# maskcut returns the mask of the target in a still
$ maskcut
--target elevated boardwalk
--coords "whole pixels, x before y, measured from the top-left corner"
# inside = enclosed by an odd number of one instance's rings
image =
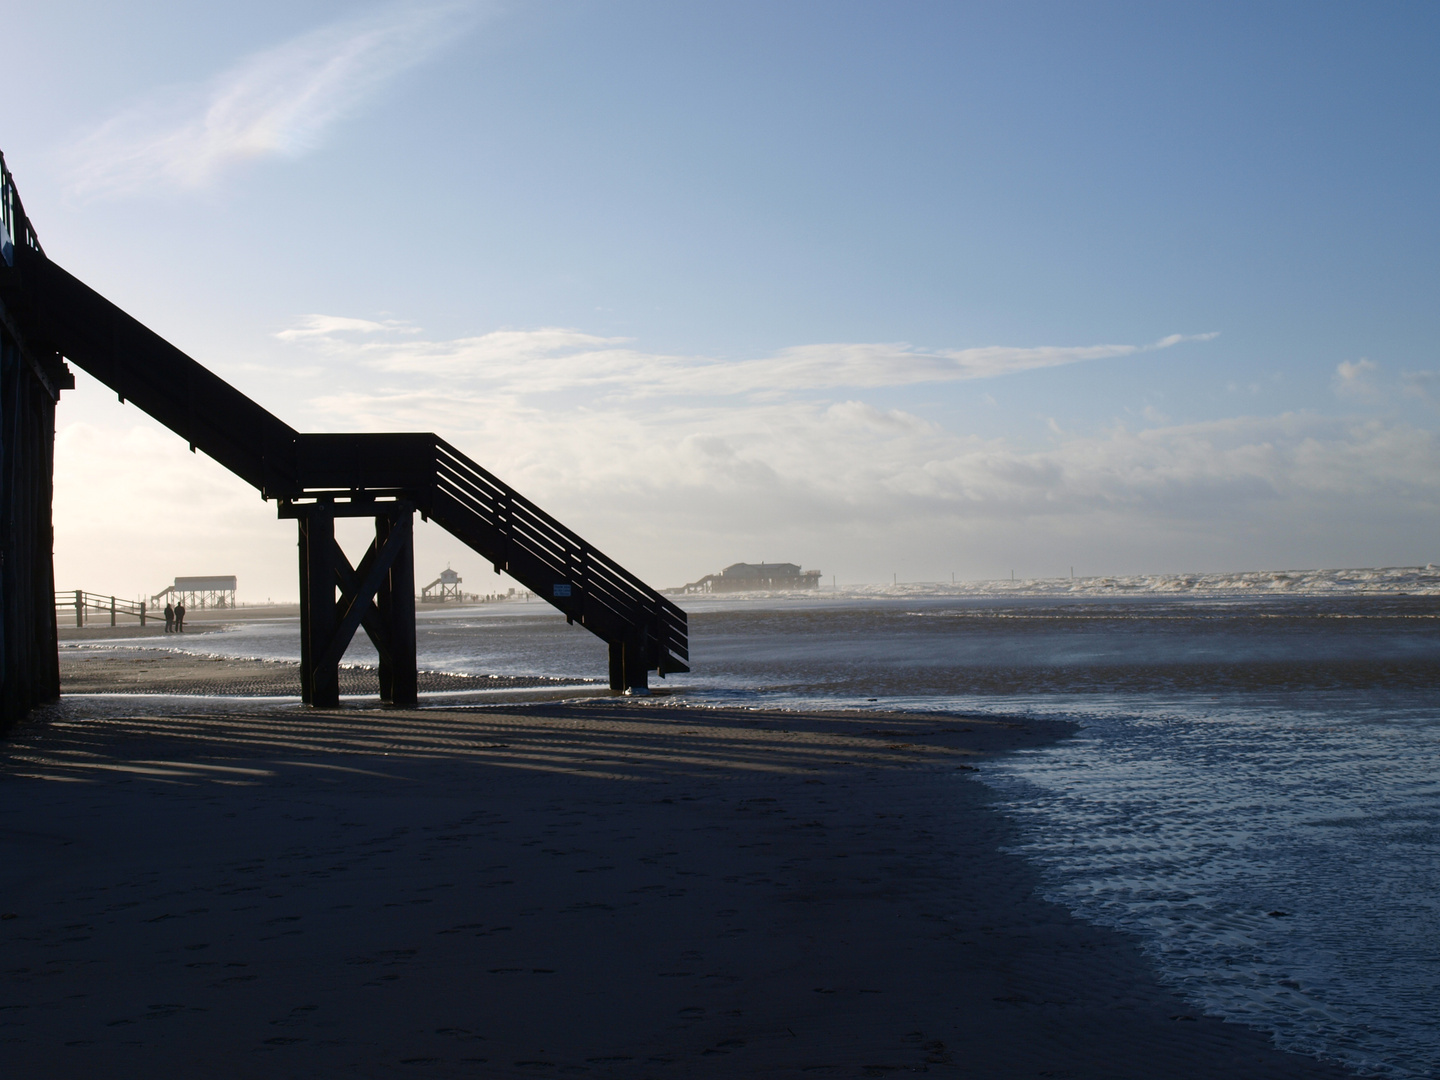
[[[364,628],[380,655],[381,698],[399,706],[416,701],[412,514],[440,525],[567,616],[608,642],[610,685],[617,691],[644,691],[649,675],[688,671],[687,616],[680,608],[435,433],[309,434],[298,432],[47,258],[21,208],[10,174],[3,172],[4,202],[14,215],[7,257],[0,269],[0,302],[34,352],[69,360],[257,489],[263,498],[277,502],[280,517],[297,520],[300,542],[303,697],[311,705],[332,706],[338,701],[338,663],[356,630]],[[334,539],[334,519],[373,516],[377,537],[358,565],[352,567]]]

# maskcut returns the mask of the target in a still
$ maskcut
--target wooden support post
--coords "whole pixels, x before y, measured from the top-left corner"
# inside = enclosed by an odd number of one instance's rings
[[[379,667],[380,695],[382,701],[400,707],[413,707],[418,701],[413,554],[413,512],[407,509],[393,514],[376,517],[376,539],[374,549],[378,555],[393,538],[405,545],[397,555],[376,595],[376,605],[381,631],[389,647],[388,657],[382,649]]]
[[[613,691],[636,694],[648,694],[648,671],[644,635],[633,631],[625,637],[609,642],[609,662],[610,686]]]
[[[356,631],[363,627],[379,653],[382,700],[401,706],[413,706],[417,699],[416,656],[414,617],[413,503],[400,501],[384,504],[384,514],[376,514],[376,539],[354,569],[333,538],[337,504],[323,503],[282,505],[282,516],[295,516],[299,527],[302,652],[302,700],[316,707],[338,706],[338,666]]]
[[[84,627],[83,590],[76,590],[75,595],[76,627]]]
[[[113,595],[110,599],[110,624],[113,628],[116,624],[116,605],[115,598]]]
[[[608,643],[609,663],[609,681],[610,689],[614,692],[622,692],[624,688],[624,640],[612,640]]]
[[[142,628],[146,625],[147,612],[146,605],[146,601],[142,599],[140,602],[139,615],[139,621]]]
[[[336,574],[333,506],[319,503],[306,507],[298,515],[300,592],[301,602],[301,679],[302,701],[314,707],[331,708],[338,706],[338,657],[329,658],[336,627]]]

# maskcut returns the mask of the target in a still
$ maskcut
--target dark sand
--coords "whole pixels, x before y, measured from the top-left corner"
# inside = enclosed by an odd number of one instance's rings
[[[816,716],[699,710],[617,699],[505,709],[317,712],[213,698],[201,708],[78,698],[37,716],[0,747],[0,944],[0,1067],[5,1077],[849,1077],[917,1073],[978,1077],[1344,1077],[1342,1070],[1271,1049],[1265,1035],[1203,1016],[1157,983],[1130,938],[1080,922],[1037,896],[1033,869],[998,849],[1014,836],[976,775],[993,755],[1065,736],[1063,725],[868,715]]]

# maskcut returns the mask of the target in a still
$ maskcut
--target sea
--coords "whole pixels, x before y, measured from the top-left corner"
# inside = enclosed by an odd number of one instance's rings
[[[1281,1048],[1339,1061],[1366,1075],[1440,1078],[1440,567],[865,586],[815,592],[677,597],[690,619],[692,673],[656,683],[671,701],[702,707],[863,709],[1070,720],[1078,733],[1053,745],[992,760],[979,771],[1000,809],[1018,823],[1016,851],[1040,868],[1044,894],[1084,918],[1135,935],[1160,975],[1202,1010],[1268,1031]],[[605,645],[540,602],[512,601],[420,612],[417,633],[422,668],[476,675],[545,675],[575,681],[606,678]],[[239,621],[220,632],[163,640],[166,647],[219,656],[299,659],[297,620]],[[374,664],[362,635],[345,662]],[[156,647],[154,637],[92,647]]]

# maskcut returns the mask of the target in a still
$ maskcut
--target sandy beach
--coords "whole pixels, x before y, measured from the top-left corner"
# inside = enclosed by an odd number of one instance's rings
[[[1271,1049],[1264,1034],[1200,1015],[1155,980],[1131,939],[1084,923],[1037,897],[1034,870],[1002,849],[1013,833],[976,777],[996,755],[1066,736],[1065,725],[873,714],[811,715],[694,709],[619,699],[468,709],[310,711],[221,697],[150,708],[144,698],[72,698],[34,718],[4,744],[0,776],[3,973],[0,1037],[6,1076],[343,1076],[850,1077],[912,1072],[985,1077],[1341,1077],[1342,1070]]]

